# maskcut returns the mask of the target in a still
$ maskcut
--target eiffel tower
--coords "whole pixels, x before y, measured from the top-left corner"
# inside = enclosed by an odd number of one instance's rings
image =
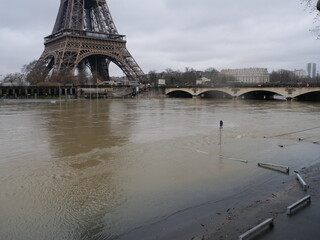
[[[96,81],[100,80],[107,81],[110,79],[109,72],[109,66],[112,61],[115,64],[120,68],[130,81],[143,81],[145,76],[141,69],[127,49],[125,35],[120,35],[117,30],[110,13],[106,0],[61,0],[59,11],[57,17],[52,34],[44,39],[45,48],[38,62],[38,63],[46,66],[44,71],[41,74],[44,79],[49,73],[53,76],[73,76],[85,71],[86,67],[89,68]]]

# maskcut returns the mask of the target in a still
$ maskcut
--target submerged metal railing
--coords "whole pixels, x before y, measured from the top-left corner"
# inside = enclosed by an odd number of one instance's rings
[[[304,191],[307,191],[308,186],[309,187],[307,183],[306,185],[306,183],[302,177],[298,174],[296,174],[297,179],[300,183],[301,184]]]
[[[278,165],[279,164],[266,163],[260,162],[262,163],[258,163],[258,167],[266,168],[277,171],[287,174],[289,174],[290,168],[288,166]]]
[[[293,212],[299,208],[301,208],[303,205],[304,203],[305,205],[308,204],[308,206],[311,202],[311,196],[309,195],[305,197],[293,204],[288,207],[287,208],[287,215],[291,216]]]
[[[267,228],[272,228],[273,226],[273,218],[270,218],[268,219],[251,229],[243,234],[239,236],[239,240],[244,240],[249,238],[259,233]]]

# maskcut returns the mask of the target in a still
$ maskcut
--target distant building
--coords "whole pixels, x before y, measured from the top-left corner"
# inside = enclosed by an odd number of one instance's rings
[[[206,85],[210,83],[211,81],[211,79],[205,77],[201,77],[201,78],[196,80],[196,85],[201,85],[206,84]]]
[[[166,80],[164,79],[158,79],[158,84],[159,86],[163,86],[166,85]]]
[[[18,86],[20,85],[16,82],[1,82],[1,85],[4,86]]]
[[[102,82],[102,84],[110,86],[115,86],[122,85],[122,82],[110,81],[106,81]]]
[[[114,76],[111,76],[110,79],[110,81],[119,82],[123,82],[121,83],[129,81],[127,77],[125,76],[118,77]]]
[[[265,83],[270,81],[268,70],[265,68],[245,68],[243,69],[225,69],[221,70],[221,73],[225,75],[234,77],[236,80],[236,81],[244,83]]]
[[[312,78],[315,77],[316,77],[316,63],[309,63],[308,62],[307,67],[308,76]]]
[[[294,75],[300,78],[305,78],[307,75],[306,71],[304,70],[294,70]]]

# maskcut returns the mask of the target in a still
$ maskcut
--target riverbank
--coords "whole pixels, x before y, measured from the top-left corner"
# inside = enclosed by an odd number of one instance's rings
[[[320,179],[320,156],[317,164],[310,166],[303,166],[299,169],[292,169],[290,175],[274,172],[271,177],[253,187],[229,197],[214,202],[210,202],[194,208],[175,213],[163,221],[139,228],[116,239],[167,239],[184,240],[188,239],[193,240],[237,240],[240,235],[260,223],[269,218],[274,218],[274,228],[273,228],[257,238],[262,240],[272,240],[295,239],[312,240],[317,239],[320,233],[319,225],[320,223],[320,205],[319,201],[320,197],[319,185]],[[290,217],[286,213],[287,207],[307,195],[311,195],[311,205],[303,208]],[[307,192],[303,191],[301,185],[296,179],[297,172],[303,177],[309,186]]]
[[[308,190],[304,192],[299,182],[297,181],[294,173],[282,182],[278,181],[267,183],[270,184],[281,185],[274,192],[268,191],[269,195],[255,199],[245,200],[245,197],[239,201],[240,205],[224,213],[224,221],[217,226],[213,226],[212,230],[206,229],[207,233],[203,233],[190,239],[204,239],[208,240],[223,239],[237,239],[240,235],[268,218],[274,218],[274,228],[259,238],[268,240],[295,239],[314,240],[319,236],[320,232],[319,226],[320,222],[319,186],[320,178],[320,163],[307,168],[303,168],[298,171],[300,174],[310,186]],[[290,217],[286,213],[287,207],[307,195],[311,195],[311,205],[301,209]]]
[[[142,88],[134,86],[110,86],[100,85],[96,86],[92,85],[84,86],[75,86],[71,85],[65,86],[53,85],[55,86],[0,86],[0,99],[57,99],[61,98],[70,99],[91,99],[122,98],[129,98],[138,96],[143,97],[148,97],[148,98],[164,96],[163,89],[159,88]]]

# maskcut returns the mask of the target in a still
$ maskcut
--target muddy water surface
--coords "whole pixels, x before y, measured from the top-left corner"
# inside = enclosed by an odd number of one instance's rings
[[[8,240],[95,239],[112,239],[118,236],[124,236],[135,229],[166,219],[178,212],[188,210],[205,203],[227,198],[272,176],[268,170],[257,168],[257,162],[261,161],[288,165],[293,168],[303,165],[310,165],[318,161],[320,154],[320,104],[282,101],[260,101],[177,99],[130,99],[128,100],[112,100],[61,102],[22,102],[12,101],[0,103],[0,239]],[[220,146],[219,120],[224,120]]]

